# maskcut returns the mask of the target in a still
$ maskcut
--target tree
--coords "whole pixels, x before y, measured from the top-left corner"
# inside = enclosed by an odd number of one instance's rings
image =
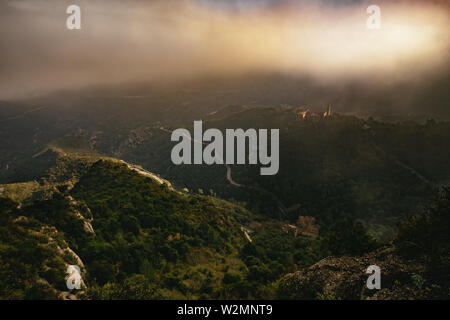
[[[375,238],[368,234],[362,222],[358,221],[353,221],[349,219],[344,219],[343,221],[338,223],[331,227],[329,232],[323,237],[322,243],[326,249],[334,255],[360,255],[371,251],[377,248],[379,245]]]
[[[423,257],[426,263],[429,275],[433,277],[442,277],[442,281],[450,282],[448,257],[450,256],[450,186],[442,188],[439,198],[420,214],[405,219],[399,226],[399,231],[394,242],[399,252],[403,255],[411,257]]]

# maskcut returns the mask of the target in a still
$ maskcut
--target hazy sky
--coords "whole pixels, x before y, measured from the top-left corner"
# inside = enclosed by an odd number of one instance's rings
[[[367,1],[324,0],[320,1],[292,0],[164,0],[154,1],[84,0],[2,0],[0,6],[0,99],[23,97],[32,93],[99,84],[111,84],[158,79],[176,79],[210,75],[235,75],[248,72],[283,72],[296,75],[308,75],[328,81],[341,80],[347,78],[403,80],[420,78],[425,73],[448,72],[450,42],[448,1],[437,1],[441,5],[434,5],[432,1],[370,1],[380,3],[382,11],[382,30],[366,29]],[[82,30],[66,30],[66,7],[71,4],[79,4],[82,10]]]

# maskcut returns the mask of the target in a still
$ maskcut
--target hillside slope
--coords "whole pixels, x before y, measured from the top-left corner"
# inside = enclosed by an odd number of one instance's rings
[[[170,299],[178,298],[199,299],[219,299],[288,298],[301,299],[332,298],[365,299],[446,297],[445,284],[448,278],[448,200],[442,200],[428,210],[429,215],[410,220],[401,229],[393,248],[376,251],[381,245],[367,233],[363,225],[359,221],[344,220],[323,231],[314,217],[300,216],[295,225],[283,221],[252,213],[238,205],[213,197],[180,192],[153,174],[119,160],[91,158],[79,172],[72,166],[52,166],[53,178],[38,180],[48,191],[45,197],[35,198],[31,189],[28,199],[20,204],[4,196],[0,200],[0,217],[2,221],[0,245],[0,261],[5,268],[0,273],[0,297],[6,299]],[[390,286],[376,294],[361,293],[364,268],[367,263],[378,264],[385,269],[384,283]],[[82,271],[83,290],[68,290],[65,282],[68,276],[66,272],[69,265],[79,265]],[[419,295],[411,291],[411,281],[430,288]],[[58,164],[84,162],[72,154],[69,160],[57,160]],[[436,286],[435,275],[442,275],[441,284]],[[438,270],[430,269],[430,265],[443,266]],[[76,171],[68,175],[67,167]],[[15,195],[9,188],[8,195]]]
[[[85,281],[89,288],[89,294],[119,298],[126,297],[110,288],[111,283],[132,282],[137,273],[151,278],[152,285],[142,292],[142,297],[193,297],[201,291],[201,281],[195,281],[196,277],[200,279],[207,277],[213,283],[222,279],[224,265],[231,265],[230,271],[244,266],[237,256],[238,249],[247,241],[240,229],[241,224],[249,221],[250,213],[239,207],[211,197],[192,196],[172,190],[169,186],[129,168],[127,164],[117,161],[99,160],[90,167],[73,189],[54,190],[50,199],[35,201],[30,205],[22,207],[12,204],[2,209],[1,216],[9,222],[4,227],[11,233],[22,215],[26,221],[34,221],[38,225],[49,225],[81,258],[88,272]],[[39,269],[44,260],[37,251],[39,246],[35,245],[30,248],[32,253],[28,258],[16,251],[17,263],[27,265],[27,259],[34,257],[31,262],[32,267]],[[14,274],[25,281],[32,281],[33,277],[26,274]],[[61,276],[57,284],[50,281],[50,287],[61,289]],[[7,250],[2,258],[15,259]],[[12,239],[22,246],[18,238],[13,234]],[[28,293],[27,289],[22,287],[24,298]],[[31,229],[26,228],[23,232],[32,233]],[[148,284],[149,278],[142,285]],[[243,272],[237,269],[236,274]],[[153,288],[159,288],[158,293]]]
[[[313,265],[295,273],[289,274],[280,280],[277,297],[285,299],[332,299],[355,300],[363,299],[386,300],[433,299],[450,299],[450,187],[445,187],[442,191],[440,197],[420,214],[404,220],[394,242],[382,249],[362,255],[349,255],[328,257]],[[365,284],[369,276],[366,272],[367,268],[373,265],[379,266],[381,274],[381,290],[369,290]]]

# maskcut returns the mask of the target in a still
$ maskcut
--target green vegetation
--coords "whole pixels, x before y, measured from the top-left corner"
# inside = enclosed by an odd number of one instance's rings
[[[35,201],[31,204],[17,209],[17,203],[3,198],[2,219],[6,219],[2,227],[6,230],[2,244],[3,260],[8,261],[16,256],[21,267],[9,270],[16,277],[26,277],[29,282],[42,276],[52,295],[42,293],[41,299],[55,298],[65,291],[64,273],[66,264],[79,264],[72,255],[62,252],[63,248],[70,248],[80,257],[85,268],[84,279],[87,289],[78,297],[100,299],[130,299],[187,298],[192,299],[275,298],[277,280],[287,273],[309,266],[326,256],[332,249],[325,240],[333,236],[331,233],[323,237],[295,235],[284,230],[281,221],[256,216],[241,207],[210,196],[191,195],[173,190],[167,186],[128,168],[126,164],[117,161],[99,160],[93,164],[72,189],[62,188],[55,190],[50,199]],[[42,251],[36,243],[25,248],[17,234],[10,232],[20,225],[19,221],[27,221],[26,227],[53,229],[52,241],[61,249]],[[59,274],[40,274],[49,257],[53,257],[52,265],[58,265]],[[244,236],[240,226],[250,226],[253,230],[251,244]],[[29,288],[17,284],[22,297],[27,296]],[[36,275],[21,275],[22,268],[31,268]],[[0,282],[6,285],[11,275],[4,275]],[[13,255],[8,249],[12,240],[16,247]],[[1,297],[6,298],[12,297],[5,288]],[[364,230],[358,230],[357,236],[363,238]],[[86,224],[92,224],[93,232],[86,228]],[[23,231],[32,233],[32,229]]]
[[[4,196],[13,200],[20,203],[25,201],[31,198],[33,194],[41,190],[39,183],[36,180],[31,182],[17,183],[4,185],[0,185],[0,188],[2,188]]]
[[[375,250],[380,245],[374,237],[368,234],[363,224],[359,221],[352,221],[348,219],[342,220],[333,225],[324,237],[323,242],[324,247],[328,248],[330,254],[337,256],[346,255],[360,255]]]
[[[58,299],[58,290],[65,289],[65,265],[73,261],[73,256],[60,254],[60,250],[68,246],[61,235],[56,233],[54,229],[30,217],[18,216],[22,212],[16,209],[18,204],[8,199],[0,199],[0,263],[2,267],[0,271],[0,299]]]
[[[338,115],[319,121],[297,119],[293,109],[263,108],[232,108],[223,110],[205,122],[205,127],[230,128],[281,128],[280,173],[274,177],[261,177],[256,166],[232,166],[232,179],[248,187],[234,187],[227,181],[225,166],[173,166],[169,160],[171,146],[167,131],[144,125],[132,130],[126,126],[104,126],[105,132],[93,132],[83,129],[62,136],[58,131],[49,140],[58,148],[34,150],[34,157],[19,161],[13,169],[0,168],[0,181],[17,183],[0,185],[0,265],[5,266],[0,273],[0,299],[55,299],[69,293],[81,298],[106,299],[242,299],[290,297],[327,300],[354,297],[355,288],[340,287],[336,290],[318,286],[317,281],[293,281],[286,292],[279,289],[288,275],[319,267],[315,264],[329,256],[354,262],[379,250],[395,250],[395,255],[413,261],[418,268],[402,269],[405,274],[391,282],[399,288],[406,285],[423,288],[430,296],[445,297],[448,286],[449,226],[448,188],[443,190],[441,198],[424,212],[419,210],[432,199],[438,187],[450,181],[449,161],[450,153],[445,143],[450,135],[450,124],[430,121],[426,124],[406,123],[390,124]],[[65,282],[67,264],[79,264],[82,259],[85,289],[68,293]],[[99,154],[121,157],[159,174],[174,183],[173,187],[136,170],[141,168]],[[10,164],[14,155],[5,155]],[[329,270],[340,270],[338,263]],[[279,210],[280,201],[287,210]],[[406,213],[411,215],[406,219],[400,218]]]
[[[359,231],[360,226],[356,223],[352,226],[347,223],[341,225],[353,230],[345,232],[342,228],[339,239],[341,246],[332,246],[331,249],[338,249],[339,253],[334,257],[328,257],[319,263],[295,273],[288,274],[281,279],[277,291],[277,297],[284,299],[365,299],[448,299],[450,290],[450,231],[450,187],[444,187],[437,200],[427,206],[421,213],[402,219],[399,229],[394,241],[377,250],[366,253],[362,244],[374,245],[370,237]],[[365,271],[368,265],[376,265],[380,267],[382,274],[382,290],[365,290],[364,282],[366,278]],[[358,256],[348,257],[349,250],[356,250]],[[324,238],[327,243],[335,233],[331,233]],[[344,239],[346,236],[348,241],[352,239],[357,242],[353,245]]]
[[[450,262],[449,258],[450,254],[450,187],[444,187],[441,191],[439,198],[421,213],[417,215],[410,216],[402,221],[400,225],[398,234],[394,242],[400,254],[408,258],[419,259],[423,261],[426,267],[426,272],[424,276],[431,281],[444,287],[450,287]],[[413,280],[422,287],[424,281],[416,275]]]
[[[196,196],[190,196],[169,190],[166,185],[160,184],[129,169],[124,164],[101,161],[94,164],[88,174],[83,177],[71,193],[75,198],[87,203],[94,216],[93,227],[96,233],[96,238],[85,244],[80,252],[87,266],[91,279],[100,286],[113,281],[122,281],[135,274],[143,272],[151,277],[152,283],[171,290],[178,289],[193,296],[196,292],[183,284],[184,273],[179,273],[181,266],[186,264],[189,256],[195,248],[205,251],[210,251],[219,256],[232,254],[243,240],[238,227],[238,221],[247,217],[247,212],[237,207],[223,208],[220,202],[216,202],[211,198]]]
[[[279,211],[277,201],[266,192],[257,192],[251,188],[236,188],[227,181],[225,166],[187,165],[175,166],[170,161],[170,151],[173,146],[168,133],[156,128],[150,130],[138,145],[123,150],[121,155],[125,160],[137,163],[160,174],[181,189],[185,187],[192,191],[213,189],[219,197],[241,204],[253,212],[277,219],[287,219],[293,224],[299,216],[313,216],[325,231],[337,221],[347,218],[362,221],[371,234],[384,241],[392,239],[395,233],[397,220],[407,213],[418,213],[425,204],[432,200],[439,187],[450,182],[450,172],[447,164],[450,160],[450,152],[446,144],[450,137],[450,123],[430,121],[424,124],[410,122],[386,123],[370,119],[364,119],[336,114],[324,120],[300,120],[292,109],[268,108],[243,108],[238,112],[228,112],[227,116],[206,120],[203,128],[218,128],[222,130],[229,128],[280,128],[280,172],[274,176],[260,176],[258,166],[232,166],[232,178],[238,183],[268,191],[275,196],[287,207],[300,206],[284,215]],[[178,125],[189,128],[192,123]],[[177,127],[167,126],[168,130]]]

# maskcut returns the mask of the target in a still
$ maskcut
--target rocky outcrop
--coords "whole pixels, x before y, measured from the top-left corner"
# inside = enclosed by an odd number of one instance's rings
[[[86,204],[79,202],[75,200],[70,196],[65,197],[70,201],[70,204],[72,208],[72,212],[68,213],[74,215],[75,217],[83,222],[83,227],[84,231],[88,233],[95,234],[95,232],[92,226],[93,216],[89,208]]]
[[[393,248],[381,250],[358,257],[328,257],[306,269],[287,275],[280,281],[278,294],[280,298],[287,299],[332,299],[355,300],[382,300],[425,299],[437,296],[435,291],[448,292],[448,288],[442,288],[437,285],[427,282],[424,265],[417,261],[406,260],[395,253]],[[367,285],[367,280],[370,275],[366,273],[367,268],[372,265],[379,266],[381,271],[381,289],[368,290]]]

